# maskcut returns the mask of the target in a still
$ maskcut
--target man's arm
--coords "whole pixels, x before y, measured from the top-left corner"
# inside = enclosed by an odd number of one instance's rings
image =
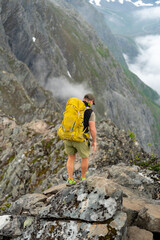
[[[95,121],[89,121],[89,127],[92,139],[93,140],[92,145],[94,147],[94,151],[95,151],[97,146],[96,137],[96,132]]]

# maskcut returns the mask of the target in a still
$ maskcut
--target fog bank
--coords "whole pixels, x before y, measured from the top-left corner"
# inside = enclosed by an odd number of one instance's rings
[[[129,58],[125,55],[126,60],[130,70],[136,74],[142,81],[160,94],[160,69],[159,65],[160,61],[160,35],[148,35],[148,36],[136,38],[136,43],[138,47],[139,53],[137,57],[135,58],[133,63],[131,63]]]

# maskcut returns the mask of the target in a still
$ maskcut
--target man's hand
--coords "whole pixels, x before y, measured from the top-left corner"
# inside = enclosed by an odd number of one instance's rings
[[[97,142],[92,142],[93,150],[96,151],[97,146]]]

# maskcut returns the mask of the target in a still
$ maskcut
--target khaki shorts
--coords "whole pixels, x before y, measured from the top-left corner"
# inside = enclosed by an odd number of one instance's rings
[[[65,150],[66,154],[69,155],[74,155],[78,152],[81,158],[85,158],[89,157],[90,149],[90,144],[88,140],[83,142],[77,142],[65,140],[64,142]]]

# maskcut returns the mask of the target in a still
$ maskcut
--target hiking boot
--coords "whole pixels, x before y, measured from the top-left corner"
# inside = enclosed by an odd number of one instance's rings
[[[76,184],[76,181],[72,179],[70,179],[68,178],[66,185],[68,186],[72,186],[72,185]]]
[[[86,177],[81,177],[81,181],[85,181],[86,179]]]

